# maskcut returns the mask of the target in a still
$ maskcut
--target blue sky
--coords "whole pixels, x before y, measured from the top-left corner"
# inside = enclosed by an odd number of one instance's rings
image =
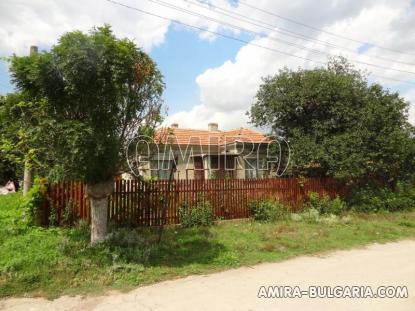
[[[164,98],[170,113],[175,113],[182,110],[188,110],[198,103],[200,94],[195,78],[209,68],[216,67],[228,60],[233,60],[237,52],[244,44],[220,37],[213,40],[202,40],[196,32],[171,27],[168,32],[164,43],[157,47],[153,48],[150,54],[157,64],[163,75],[166,86],[164,94]]]
[[[150,53],[151,57],[155,60],[164,77],[166,88],[163,95],[169,113],[174,113],[183,110],[188,110],[198,103],[200,94],[195,78],[209,68],[216,67],[228,60],[233,60],[237,52],[244,44],[239,42],[220,37],[210,40],[206,40],[199,37],[197,32],[175,27],[170,27],[162,44],[153,48]],[[10,83],[6,64],[3,60],[0,64],[0,95],[13,91],[13,87]]]
[[[254,6],[262,7],[262,12],[229,0],[209,0],[209,2],[245,17],[255,19],[257,26],[221,15],[216,8],[191,5],[194,0],[162,0],[197,13],[200,17],[191,16],[173,9],[164,7],[152,1],[117,0],[133,7],[204,29],[237,37],[268,49],[261,48],[177,26],[165,19],[160,19],[102,0],[83,0],[84,6],[79,6],[77,1],[55,0],[34,1],[30,0],[20,0],[15,2],[0,2],[0,56],[27,54],[30,45],[36,44],[42,49],[49,49],[64,32],[76,30],[86,31],[95,25],[111,24],[117,37],[128,37],[149,53],[157,63],[163,75],[166,86],[164,97],[168,112],[165,124],[176,122],[182,127],[206,128],[208,122],[218,122],[221,129],[250,126],[246,114],[253,102],[262,77],[275,74],[285,66],[294,70],[299,67],[312,68],[316,65],[303,59],[312,59],[320,63],[327,61],[327,53],[361,61],[357,67],[373,73],[370,80],[378,82],[392,90],[398,90],[412,105],[410,119],[415,125],[415,52],[415,15],[414,0],[368,0],[362,1],[298,0],[294,3],[283,0],[244,0]],[[12,91],[5,63],[0,61],[0,95]],[[313,37],[315,42],[283,35],[275,29],[283,29]],[[325,31],[315,31],[266,13],[273,12]],[[236,25],[264,35],[256,38],[235,30],[230,24]],[[387,77],[413,83],[408,84],[386,80],[381,77]],[[404,52],[399,54],[378,47],[380,46],[392,48]],[[361,62],[377,64],[382,67],[364,67]],[[318,41],[331,43],[331,47],[318,45]],[[220,23],[204,18],[200,14],[221,21]],[[271,53],[270,49],[282,51],[286,54]],[[268,27],[258,26],[258,21],[263,21]],[[295,45],[283,44],[280,40],[289,41]],[[387,58],[386,62],[372,56]],[[369,42],[377,44],[362,44],[358,42]],[[328,33],[342,34],[334,37]],[[411,71],[405,73],[393,69]],[[345,36],[355,40],[344,40]],[[405,66],[402,62],[413,64]]]
[[[5,61],[0,60],[0,95],[5,94],[12,91],[12,87],[9,82],[9,76],[7,70],[7,65]]]

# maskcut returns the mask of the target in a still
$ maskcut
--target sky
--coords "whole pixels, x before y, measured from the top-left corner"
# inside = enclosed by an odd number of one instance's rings
[[[48,50],[64,32],[76,30],[87,31],[96,25],[111,24],[117,37],[127,37],[133,40],[156,61],[164,77],[166,88],[163,95],[166,114],[164,124],[178,123],[183,128],[207,128],[208,122],[218,122],[220,129],[227,129],[252,126],[246,113],[254,102],[262,77],[275,74],[284,67],[295,69],[299,67],[308,69],[324,66],[330,54],[346,56],[357,68],[370,71],[370,81],[380,83],[386,88],[400,93],[402,97],[410,102],[409,121],[415,125],[415,17],[415,3],[411,0],[362,0],[358,1],[336,0],[254,0],[116,0],[130,8],[105,0],[68,1],[64,0],[16,0],[0,2],[0,56],[27,55],[30,45],[37,45],[42,50]],[[10,83],[7,63],[0,61],[0,95],[14,90]],[[143,10],[153,15],[146,14],[138,10]],[[197,29],[182,24],[194,25]],[[153,14],[171,19],[157,17]]]

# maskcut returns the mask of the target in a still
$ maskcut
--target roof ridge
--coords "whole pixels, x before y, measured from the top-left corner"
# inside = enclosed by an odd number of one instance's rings
[[[157,134],[161,135],[160,138],[165,139],[161,136],[163,135],[163,130],[167,129],[170,137],[174,137],[175,141],[173,142],[176,144],[191,144],[197,142],[197,144],[207,145],[216,144],[215,142],[221,143],[242,142],[246,142],[261,143],[268,139],[268,135],[252,129],[242,127],[225,131],[211,131],[203,129],[177,128],[166,127],[162,128],[158,128],[156,132]]]
[[[197,131],[212,132],[218,132],[222,133],[225,131],[219,130],[215,131],[211,131],[206,129],[201,129],[185,128],[176,128],[168,127],[169,129],[178,130],[182,130]]]
[[[242,127],[226,130],[219,130],[213,131],[206,129],[188,128],[182,128],[164,127],[166,128],[176,130],[184,130],[195,131],[214,132],[218,132],[222,133],[233,132],[244,130],[246,130],[257,133],[262,135],[266,135],[260,132],[246,127]],[[158,129],[163,129],[161,128],[160,128]]]

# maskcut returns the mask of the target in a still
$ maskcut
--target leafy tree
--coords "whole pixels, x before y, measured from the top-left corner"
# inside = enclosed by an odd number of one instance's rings
[[[10,135],[16,138],[16,136],[12,129],[9,127],[7,106],[6,103],[6,96],[1,96],[0,99],[0,185],[4,184],[9,180],[17,180],[17,165],[7,157],[7,152],[6,148],[10,145],[8,139],[6,140]]]
[[[45,143],[40,141],[42,125],[47,121],[47,117],[43,111],[44,101],[37,102],[28,100],[30,99],[22,93],[12,93],[0,97],[0,163],[5,166],[0,172],[5,173],[4,178],[11,179],[17,181],[18,176],[21,176],[23,165],[26,164],[31,167],[41,169],[39,158],[47,148]]]
[[[397,94],[387,90],[378,84],[369,84],[365,73],[355,69],[343,57],[330,60],[327,68],[319,68],[312,70],[294,70],[284,69],[274,76],[264,78],[256,97],[256,101],[250,111],[250,118],[255,125],[271,127],[274,133],[288,139],[292,153],[291,164],[291,173],[295,175],[330,176],[357,178],[374,176],[383,178],[392,184],[398,179],[414,173],[415,165],[415,152],[414,129],[407,121],[408,103]]]
[[[151,58],[128,39],[117,39],[113,34],[109,25],[93,29],[87,34],[77,31],[64,34],[50,52],[44,52],[26,57],[13,57],[11,63],[12,80],[19,89],[27,93],[31,98],[44,99],[48,118],[48,130],[50,138],[49,150],[55,160],[51,164],[50,176],[56,179],[69,178],[83,178],[87,184],[87,193],[91,201],[91,243],[102,241],[106,237],[107,198],[113,189],[113,177],[121,171],[124,164],[124,149],[129,139],[142,132],[154,128],[160,120],[161,96],[164,87],[162,76]]]

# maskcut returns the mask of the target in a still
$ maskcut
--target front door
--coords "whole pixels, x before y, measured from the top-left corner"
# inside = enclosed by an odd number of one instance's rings
[[[210,166],[213,178],[221,179],[228,178],[234,178],[235,162],[235,156],[231,155],[232,156],[226,155],[228,156],[222,155],[214,155],[210,156]]]
[[[194,179],[197,180],[204,180],[203,160],[203,158],[199,156],[200,157],[194,157]]]

